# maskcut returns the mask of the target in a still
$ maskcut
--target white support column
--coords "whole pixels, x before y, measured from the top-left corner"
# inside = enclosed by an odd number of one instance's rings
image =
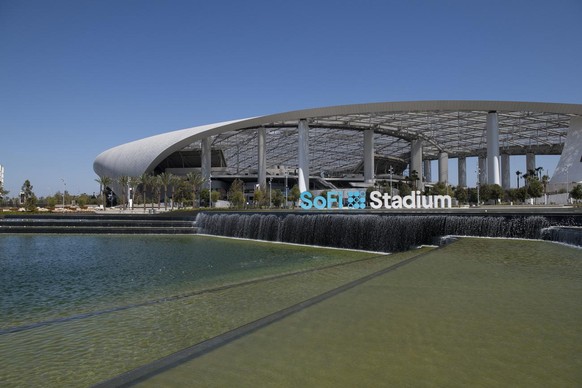
[[[440,152],[438,156],[439,182],[448,184],[448,153],[446,152]]]
[[[487,159],[483,156],[478,156],[478,161],[479,175],[478,179],[480,185],[487,184]]]
[[[458,160],[458,186],[463,187],[467,187],[467,182],[466,161],[466,157],[459,157]]]
[[[534,170],[535,172],[536,166],[536,156],[534,153],[528,152],[526,155],[526,167],[527,171],[525,172],[529,173],[530,170]]]
[[[309,191],[309,128],[307,124],[306,120],[300,120],[298,126],[298,180],[299,188],[300,192]]]
[[[427,182],[432,182],[432,167],[431,160],[424,160],[423,163],[423,173],[424,181]]]
[[[409,174],[412,174],[412,171],[416,171],[419,175],[419,179],[417,182],[417,189],[422,191],[424,187],[422,179],[422,157],[423,141],[420,139],[416,139],[411,141],[411,150],[410,165]]]
[[[486,127],[487,135],[487,183],[501,185],[500,174],[499,140],[498,116],[496,111],[490,111],[487,115],[487,123]]]
[[[201,174],[204,179],[203,187],[209,189],[210,189],[211,169],[211,137],[207,137],[201,140]]]
[[[374,183],[374,130],[364,130],[364,153],[363,157],[364,161],[364,179],[365,183]]]
[[[262,127],[258,129],[258,183],[262,190],[266,190],[266,128]]]
[[[504,153],[502,154],[501,155],[501,164],[502,172],[501,176],[502,184],[502,188],[507,190],[510,189],[511,172],[510,171],[510,155],[505,153]]]

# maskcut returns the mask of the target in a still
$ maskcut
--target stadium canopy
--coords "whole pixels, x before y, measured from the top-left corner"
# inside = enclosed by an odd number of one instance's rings
[[[123,175],[138,176],[144,173],[159,173],[161,165],[171,157],[180,158],[181,152],[195,150],[204,153],[204,142],[212,150],[220,150],[220,171],[224,174],[258,174],[275,166],[282,166],[293,171],[300,165],[298,145],[307,146],[308,170],[311,176],[332,176],[353,171],[365,161],[366,143],[371,144],[373,157],[412,163],[414,142],[421,142],[421,161],[438,160],[476,156],[486,159],[488,152],[487,123],[491,113],[495,114],[498,155],[562,155],[572,122],[579,123],[582,117],[582,104],[494,101],[412,101],[359,104],[307,109],[205,125],[164,133],[117,146],[100,154],[93,163],[97,175],[115,178]],[[582,180],[581,155],[570,155],[570,166],[560,163],[556,172],[570,174],[569,179]],[[582,148],[581,135],[570,141],[576,143],[568,148]],[[306,124],[305,139],[300,140],[300,123]],[[217,166],[213,155],[212,170]],[[582,128],[573,128],[578,132],[582,132]]]

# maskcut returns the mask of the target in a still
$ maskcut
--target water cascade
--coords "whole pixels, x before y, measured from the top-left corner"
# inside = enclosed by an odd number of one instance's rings
[[[545,240],[560,242],[571,245],[582,246],[582,227],[576,227],[572,226],[568,227],[560,226],[553,226],[548,228],[544,228],[541,233],[541,238]]]
[[[416,215],[412,216],[389,215],[391,216],[369,215],[310,214],[306,215],[284,214],[279,215],[269,214],[214,214],[200,213],[197,219],[197,225],[200,233],[225,236],[313,245],[387,252],[403,251],[415,246],[434,244],[439,237],[449,235],[495,237],[538,239],[542,237],[542,230],[553,225],[548,219],[542,216],[511,217],[499,216]]]

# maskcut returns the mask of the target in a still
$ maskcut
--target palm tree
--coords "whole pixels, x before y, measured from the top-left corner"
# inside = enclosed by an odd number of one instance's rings
[[[129,177],[129,181],[128,184],[130,188],[131,192],[131,205],[133,211],[133,206],[135,198],[135,192],[137,187],[140,183],[141,182],[140,177],[132,176],[133,177]]]
[[[519,179],[522,174],[521,171],[517,170],[516,172],[517,180],[517,186],[518,190],[520,186],[519,183]]]
[[[420,179],[419,176],[418,172],[416,170],[412,170],[410,174],[410,178],[412,181],[412,185],[413,183],[414,190],[418,190],[417,189],[418,180]]]
[[[153,176],[147,173],[143,173],[139,178],[139,180],[142,186],[143,202],[143,204],[144,214],[146,210],[146,202],[147,188],[151,183],[153,179]]]
[[[110,177],[106,176],[99,176],[95,181],[100,184],[100,191],[102,198],[102,202],[103,210],[107,209],[106,208],[105,199],[106,194],[105,191],[107,187],[111,184],[112,180]]]
[[[182,183],[183,179],[183,177],[175,175],[170,174],[170,186],[172,187],[171,194],[172,194],[171,209],[172,210],[174,209],[174,205],[176,198],[176,192],[177,192],[176,188]]]
[[[529,173],[525,173],[523,174],[522,175],[522,179],[524,179],[524,187],[527,186],[530,178],[530,174]]]
[[[166,211],[167,209],[167,201],[168,187],[171,183],[173,178],[173,174],[164,172],[157,176],[159,177],[161,184],[164,188],[164,204]]]
[[[163,186],[159,175],[157,175],[152,177],[152,181],[150,183],[152,186],[155,198],[157,198],[157,208],[160,209],[161,199],[161,190],[162,186]],[[152,200],[152,210],[154,205]]]
[[[126,192],[128,185],[129,181],[129,177],[125,175],[123,175],[118,177],[117,181],[121,187],[122,206],[125,210],[126,206]]]
[[[199,173],[195,172],[189,172],[186,176],[186,177],[190,184],[192,188],[192,206],[194,209],[194,206],[196,198],[196,194],[199,189],[203,184],[205,181],[204,179]],[[200,203],[198,198],[198,207],[200,207]]]
[[[543,170],[543,167],[537,167],[535,170],[537,174],[538,179],[541,181],[542,177],[541,175]]]

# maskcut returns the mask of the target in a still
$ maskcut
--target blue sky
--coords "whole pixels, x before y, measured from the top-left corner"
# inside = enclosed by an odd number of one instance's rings
[[[71,194],[99,191],[91,164],[100,152],[120,144],[159,133],[213,122],[312,107],[367,102],[444,99],[480,99],[582,103],[581,1],[240,1],[158,1],[154,0],[94,1],[0,0],[0,162],[5,168],[5,186],[14,197],[25,179],[30,180],[37,195],[47,195],[63,189],[63,178]],[[538,164],[552,170],[557,158],[538,158]],[[512,170],[525,169],[523,157],[512,159]],[[456,167],[451,165],[451,183],[456,183]],[[469,160],[468,171],[474,170]],[[474,175],[467,182],[474,184]]]

